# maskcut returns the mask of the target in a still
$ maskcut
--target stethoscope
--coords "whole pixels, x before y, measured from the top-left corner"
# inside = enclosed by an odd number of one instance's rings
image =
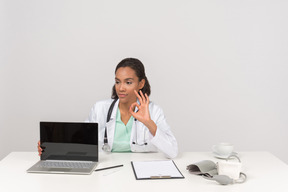
[[[103,147],[102,145],[102,150],[108,152],[112,151],[111,150],[111,148],[108,143],[107,132],[107,128],[105,124],[104,142]],[[145,136],[145,130],[144,133],[144,141],[141,145],[141,143],[138,143],[137,136],[138,138],[137,129],[137,122],[136,124],[137,119],[134,119],[135,124],[136,140],[131,143],[134,145],[143,146],[147,145],[146,139]],[[118,99],[114,99],[110,106],[107,114],[106,122],[107,124],[110,120],[114,106]]]

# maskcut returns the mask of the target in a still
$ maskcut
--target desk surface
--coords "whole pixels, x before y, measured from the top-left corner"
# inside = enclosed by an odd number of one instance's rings
[[[119,164],[123,164],[123,167],[95,172],[89,175],[44,174],[26,173],[26,170],[39,160],[36,152],[12,152],[0,162],[0,191],[35,191],[39,192],[66,191],[72,192],[87,191],[107,192],[122,191],[128,192],[131,191],[135,192],[160,191],[171,191],[175,192],[180,191],[231,191],[235,192],[240,191],[262,191],[287,191],[288,187],[288,165],[283,162],[268,152],[241,152],[239,155],[243,164],[243,170],[248,176],[246,183],[223,186],[198,176],[190,174],[186,169],[187,165],[203,160],[211,160],[215,162],[224,161],[214,158],[211,152],[189,152],[181,153],[174,161],[179,169],[182,173],[185,179],[142,180],[136,180],[131,165],[131,161],[154,160],[162,160],[166,158],[160,153],[100,153],[100,163],[98,167]]]

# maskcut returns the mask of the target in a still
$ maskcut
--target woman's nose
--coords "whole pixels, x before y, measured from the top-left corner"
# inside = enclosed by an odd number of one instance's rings
[[[125,86],[122,84],[120,84],[119,89],[120,91],[124,91],[125,90]]]

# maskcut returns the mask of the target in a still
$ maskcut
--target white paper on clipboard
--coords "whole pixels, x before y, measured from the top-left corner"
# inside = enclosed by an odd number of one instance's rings
[[[173,160],[158,160],[154,161],[132,161],[131,163],[134,170],[135,175],[136,179],[147,179],[166,178],[184,178],[180,171],[178,169]]]

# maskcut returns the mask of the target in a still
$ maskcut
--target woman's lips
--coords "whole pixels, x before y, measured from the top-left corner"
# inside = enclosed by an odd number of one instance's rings
[[[119,98],[123,98],[127,96],[127,94],[119,94],[118,96]]]

